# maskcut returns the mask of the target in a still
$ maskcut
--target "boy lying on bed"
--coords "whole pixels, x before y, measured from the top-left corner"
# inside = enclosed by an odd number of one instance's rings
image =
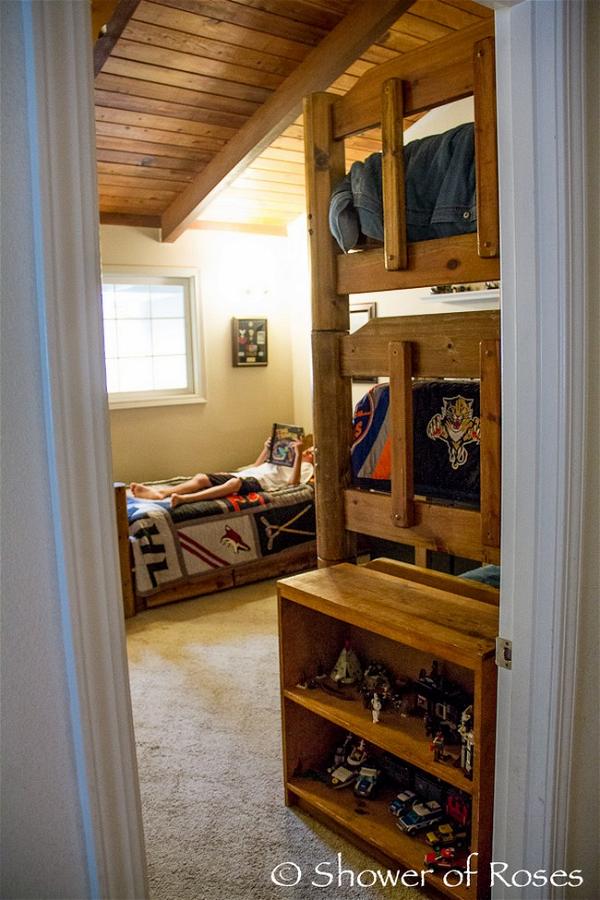
[[[173,487],[156,488],[132,482],[130,488],[134,496],[141,499],[162,500],[169,498],[173,508],[185,503],[215,499],[235,493],[245,495],[259,491],[273,491],[283,487],[307,483],[313,476],[313,458],[311,450],[302,453],[302,440],[290,443],[295,452],[294,465],[290,468],[267,462],[271,441],[268,437],[259,456],[253,465],[242,469],[235,473],[198,473],[189,480]]]

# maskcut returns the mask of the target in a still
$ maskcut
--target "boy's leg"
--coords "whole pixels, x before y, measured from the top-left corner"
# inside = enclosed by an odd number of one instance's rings
[[[148,499],[161,500],[166,499],[175,493],[180,494],[190,494],[201,490],[210,486],[210,481],[205,473],[198,473],[190,479],[174,487],[164,488],[155,488],[143,484],[132,482],[130,488],[134,496],[143,499]]]
[[[223,484],[209,487],[196,492],[181,494],[179,490],[171,493],[171,506],[176,507],[181,504],[205,500],[217,499],[239,491],[242,484],[242,479],[238,477],[232,477]]]

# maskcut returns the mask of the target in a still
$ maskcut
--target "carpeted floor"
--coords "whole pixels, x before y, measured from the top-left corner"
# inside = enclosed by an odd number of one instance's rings
[[[283,806],[276,605],[274,581],[261,583],[145,612],[128,623],[128,646],[133,707],[152,900],[265,900],[287,897],[303,900],[366,897],[417,900],[425,894],[405,887],[362,887],[346,873],[338,887],[337,853],[342,853],[343,865],[357,876],[364,870],[386,870],[336,835],[298,811]],[[279,879],[302,877],[297,886],[277,887],[271,880],[271,871],[287,861],[298,866],[280,869]],[[314,868],[322,862],[321,871],[333,874],[331,886]]]

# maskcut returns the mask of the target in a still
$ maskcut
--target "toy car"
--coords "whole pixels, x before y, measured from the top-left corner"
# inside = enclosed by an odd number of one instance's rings
[[[424,857],[424,862],[428,867],[448,869],[464,869],[467,865],[467,854],[463,851],[457,852],[456,848],[452,847],[447,847],[439,851],[434,851],[427,853]]]
[[[417,795],[412,791],[406,790],[399,793],[394,800],[392,800],[389,806],[389,810],[394,816],[398,817],[412,808],[413,804],[417,799]]]
[[[436,829],[427,833],[424,839],[432,846],[455,844],[457,842],[466,838],[466,832],[462,831],[458,832],[452,824],[448,823],[441,823]]]
[[[410,835],[423,830],[432,824],[443,818],[444,814],[442,808],[438,802],[434,800],[430,800],[425,802],[416,802],[410,811],[398,818],[397,826],[403,831]]]
[[[360,770],[354,786],[354,793],[358,796],[367,798],[372,795],[376,785],[379,774],[379,770],[372,768],[363,766]]]
[[[330,783],[333,788],[343,788],[353,783],[357,777],[357,773],[343,766],[339,766],[331,772]]]

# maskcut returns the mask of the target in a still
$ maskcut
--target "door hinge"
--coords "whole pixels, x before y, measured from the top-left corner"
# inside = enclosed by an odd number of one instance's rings
[[[496,654],[495,658],[497,666],[506,669],[512,669],[512,641],[499,636],[496,639]]]

